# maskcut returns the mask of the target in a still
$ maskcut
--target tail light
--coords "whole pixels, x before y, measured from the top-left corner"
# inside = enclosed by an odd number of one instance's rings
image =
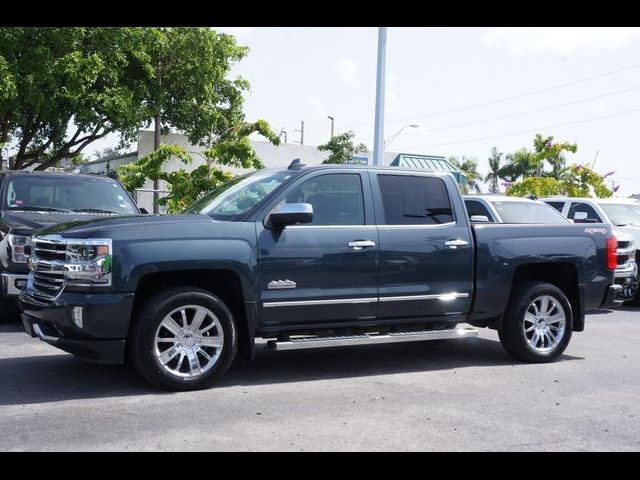
[[[615,270],[617,267],[617,250],[618,242],[616,237],[612,235],[607,238],[607,265],[609,270]]]

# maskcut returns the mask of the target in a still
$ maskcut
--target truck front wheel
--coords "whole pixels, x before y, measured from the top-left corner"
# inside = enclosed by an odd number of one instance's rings
[[[233,315],[223,301],[206,290],[188,287],[166,289],[147,300],[133,324],[128,346],[130,358],[139,373],[148,381],[154,385],[171,390],[193,390],[209,387],[224,374],[231,364],[235,356],[237,348],[237,336]]]
[[[562,290],[549,283],[525,282],[517,287],[509,303],[499,334],[500,341],[507,352],[520,361],[532,363],[542,363],[554,361],[564,352],[570,340],[572,332],[572,312],[570,302]]]

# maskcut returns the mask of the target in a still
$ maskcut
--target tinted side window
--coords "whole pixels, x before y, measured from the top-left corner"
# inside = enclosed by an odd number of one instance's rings
[[[453,218],[451,205],[444,181],[438,178],[418,176],[398,175],[377,175],[378,181],[381,193],[385,218],[384,224],[389,225],[424,224],[440,224],[452,222]]]
[[[594,223],[601,222],[600,218],[596,212],[590,205],[583,203],[577,202],[573,202],[569,210],[568,214],[568,218],[573,220],[577,223]]]
[[[361,225],[365,223],[363,191],[360,174],[328,174],[316,176],[304,182],[285,198],[285,203],[310,203],[313,208],[313,218],[312,225]]]
[[[465,203],[469,217],[476,215],[486,216],[490,220],[488,221],[493,221],[493,218],[486,206],[480,202],[475,200],[465,200]]]
[[[562,213],[562,211],[564,207],[564,202],[544,202],[551,206],[559,212]]]

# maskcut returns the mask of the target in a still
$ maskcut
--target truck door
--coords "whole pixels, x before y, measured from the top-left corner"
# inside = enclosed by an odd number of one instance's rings
[[[371,172],[375,210],[380,242],[379,306],[378,317],[391,319],[414,318],[442,319],[463,321],[465,314],[469,312],[473,293],[473,241],[460,196],[452,178],[436,176],[419,175],[412,172],[379,172]]]
[[[266,324],[304,324],[367,319],[374,319],[377,312],[378,237],[374,219],[369,178],[366,171],[355,169],[341,173],[312,172],[303,177],[285,191],[268,210],[282,203],[310,203],[313,208],[313,223],[289,226],[281,230],[271,230],[258,223],[258,239],[262,321]]]

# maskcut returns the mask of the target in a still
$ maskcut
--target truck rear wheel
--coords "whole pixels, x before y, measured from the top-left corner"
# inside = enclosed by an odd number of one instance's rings
[[[235,356],[237,348],[237,337],[235,323],[232,314],[226,305],[218,297],[203,289],[188,287],[168,288],[150,298],[142,308],[134,323],[130,336],[129,355],[138,372],[153,385],[172,390],[195,390],[209,387],[227,371]]]
[[[564,292],[552,284],[535,282],[526,282],[517,287],[510,300],[499,334],[500,341],[507,352],[520,361],[532,363],[542,363],[551,362],[558,358],[565,350],[570,340],[572,332],[572,312],[570,303]]]

